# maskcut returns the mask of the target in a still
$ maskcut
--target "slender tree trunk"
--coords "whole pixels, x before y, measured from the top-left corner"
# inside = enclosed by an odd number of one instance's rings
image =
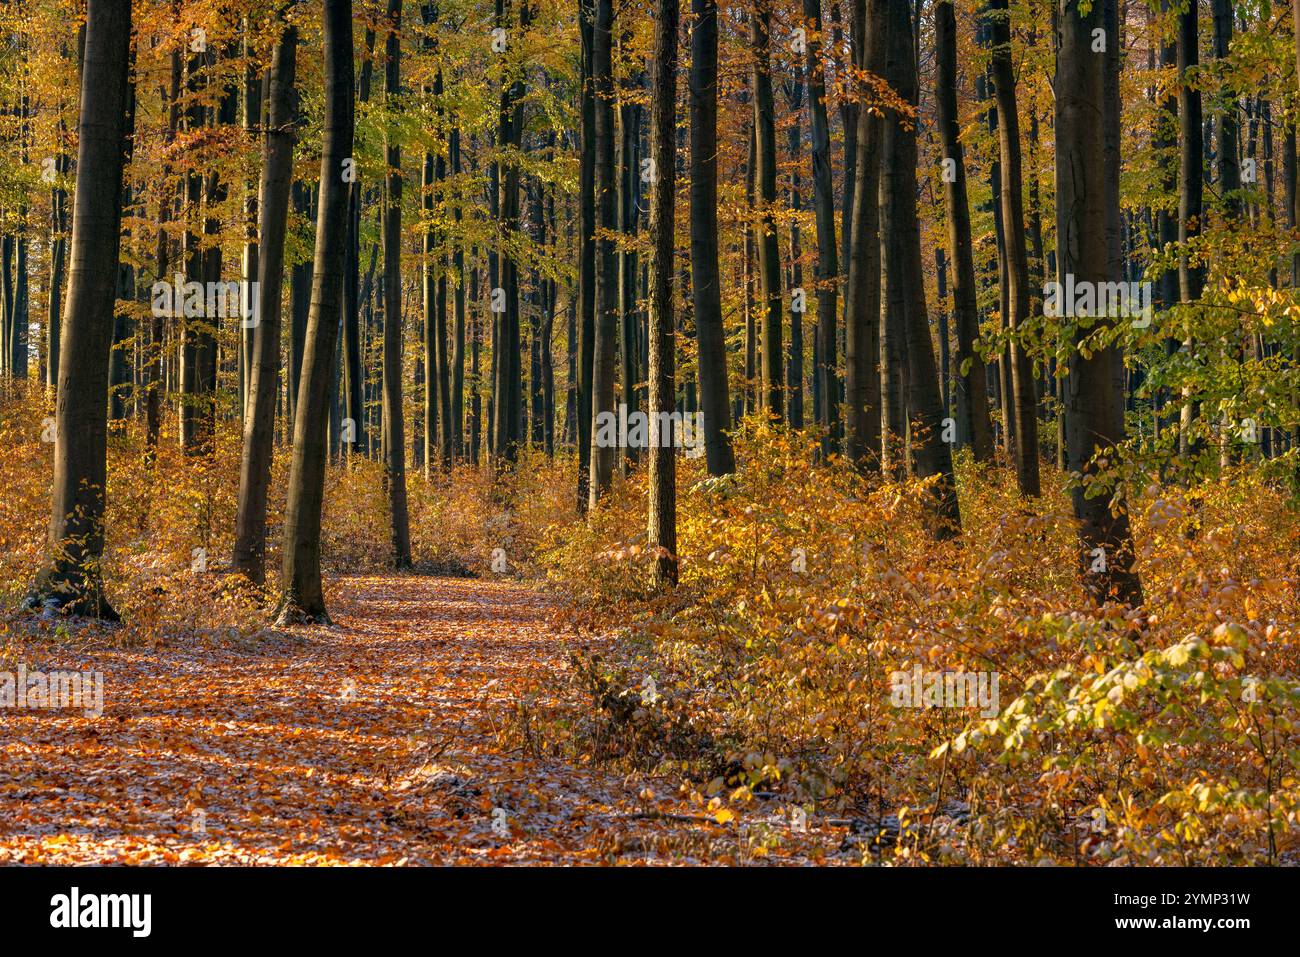
[[[591,474],[588,507],[594,507],[611,486],[616,448],[601,441],[602,430],[595,428],[596,420],[603,412],[615,416],[615,354],[618,335],[617,320],[618,277],[613,235],[617,228],[616,209],[616,171],[614,167],[614,128],[611,36],[613,16],[613,0],[595,0],[596,19],[593,30],[593,79],[595,102],[595,135],[594,186],[599,234],[596,241],[595,286],[596,304],[592,391]]]
[[[281,583],[283,594],[276,616],[278,623],[330,622],[323,596],[320,559],[320,532],[327,449],[325,420],[336,340],[341,321],[343,273],[346,249],[347,183],[344,176],[353,156],[354,122],[354,80],[351,0],[324,0],[325,108],[312,297],[301,386],[294,424],[294,440],[285,521]]]
[[[450,399],[452,451],[457,461],[464,458],[463,424],[464,420],[464,365],[466,328],[465,273],[464,248],[461,241],[462,203],[456,202],[453,208],[453,216],[456,227],[456,242],[452,259],[454,286],[454,341],[452,357],[452,379]],[[460,129],[453,128],[450,135],[450,148],[452,172],[459,184],[461,171]]]
[[[933,511],[932,534],[941,539],[960,534],[960,516],[949,445],[942,440],[943,411],[926,307],[917,206],[916,172],[918,159],[916,126],[892,108],[882,118],[881,164],[888,177],[882,176],[881,233],[889,238],[888,286],[900,289],[902,306],[900,319],[906,362],[906,397],[909,421],[913,424],[911,448],[914,475],[935,480],[927,489]],[[918,80],[909,0],[885,0],[884,30],[887,34],[884,76],[903,101],[915,105],[918,98]]]
[[[276,400],[279,387],[281,318],[281,296],[284,268],[284,253],[297,118],[295,89],[297,26],[285,27],[272,57],[266,126],[262,129],[263,155],[260,192],[258,240],[257,315],[248,383],[249,401],[245,417],[239,491],[232,568],[260,585],[265,579],[266,514],[274,444]]]
[[[860,469],[877,469],[881,461],[881,394],[879,325],[881,318],[881,244],[879,234],[879,192],[881,131],[879,118],[873,111],[857,110],[858,128],[855,137],[857,152],[854,167],[853,205],[848,260],[848,284],[845,309],[846,359],[844,426],[846,457]],[[883,0],[871,0],[868,13],[854,19],[855,47],[861,49],[866,68],[878,75],[883,69],[884,49]],[[863,35],[869,16],[873,27]]]
[[[582,71],[580,95],[581,117],[581,135],[579,201],[580,234],[579,239],[579,296],[577,324],[579,339],[577,359],[576,418],[576,438],[578,467],[576,505],[579,513],[585,513],[589,500],[593,411],[592,393],[595,349],[595,286],[596,252],[595,133],[596,109],[594,69],[595,39],[595,0],[579,0],[580,34],[582,45]]]
[[[1180,299],[1187,304],[1200,299],[1204,278],[1204,268],[1191,260],[1186,245],[1201,234],[1203,175],[1203,138],[1201,93],[1193,76],[1199,72],[1199,37],[1197,4],[1191,4],[1178,18],[1177,61],[1178,73],[1182,80],[1179,93],[1180,153],[1178,237],[1181,249],[1179,272]],[[1195,454],[1201,443],[1193,439],[1192,430],[1199,413],[1199,402],[1191,398],[1190,389],[1184,389],[1184,403],[1181,410],[1179,448],[1184,457]],[[1195,350],[1195,340],[1189,333],[1182,344],[1190,354]]]
[[[803,287],[803,266],[799,214],[801,209],[800,176],[802,144],[801,117],[804,94],[804,84],[800,69],[801,64],[795,63],[793,76],[784,84],[791,121],[787,133],[787,150],[790,165],[788,194],[791,213],[789,230],[790,240],[790,284],[791,291],[790,340],[786,374],[786,416],[791,427],[797,429],[804,428],[804,377],[805,357],[803,321],[807,304],[806,291]],[[795,289],[801,292],[796,299]]]
[[[817,321],[815,336],[813,387],[816,422],[824,431],[820,450],[825,458],[839,448],[837,432],[839,421],[837,334],[839,260],[837,245],[827,103],[826,77],[821,39],[822,25],[820,0],[803,0],[803,13],[811,31],[806,50],[806,65],[811,123],[811,160],[818,253],[816,269],[817,295]]]
[[[969,440],[975,462],[989,462],[994,457],[988,405],[987,372],[983,358],[976,349],[979,327],[970,215],[963,145],[960,141],[956,90],[957,82],[956,26],[952,0],[939,0],[934,7],[936,38],[936,102],[937,124],[943,151],[942,163],[949,252],[953,267],[953,312],[957,343],[958,387],[961,393],[957,405],[965,421],[959,431]]]
[[[782,294],[780,278],[780,257],[775,221],[776,183],[775,110],[772,88],[770,54],[770,0],[756,0],[755,10],[751,18],[751,41],[754,59],[752,73],[753,101],[756,143],[756,176],[758,209],[757,236],[761,311],[761,405],[770,417],[780,423],[784,415],[784,390],[782,360]]]
[[[131,17],[130,5],[106,0],[89,0],[80,105],[79,140],[69,287],[62,333],[65,351],[60,367],[55,418],[55,440],[50,531],[51,562],[38,576],[24,604],[31,609],[54,608],[72,614],[114,620],[118,617],[105,595],[99,566],[104,547],[104,519],[107,473],[107,398],[109,357],[119,258],[123,166],[132,130],[129,126]]]
[[[1030,320],[1030,285],[1022,191],[1022,158],[1007,0],[990,0],[991,65],[998,105],[1002,215],[1006,252],[1009,312],[1005,320],[1011,336],[1009,356],[1011,395],[1004,397],[1014,418],[1010,433],[1015,437],[1013,449],[1018,486],[1022,495],[1034,497],[1040,495],[1039,450],[1036,413],[1037,405],[1032,365],[1022,338],[1022,330]]]
[[[710,476],[734,472],[735,464],[730,438],[731,418],[725,333],[722,316],[718,242],[717,81],[718,13],[716,0],[691,0],[696,21],[691,33],[691,64],[689,84],[690,118],[690,220],[692,296],[696,329],[700,402],[703,419],[706,465]]]
[[[241,266],[241,274],[245,285],[241,291],[241,311],[253,309],[253,284],[259,277],[258,216],[258,199],[257,184],[251,177],[244,182],[245,241]],[[246,17],[244,24],[243,54],[245,61],[243,109],[245,134],[250,140],[258,134],[262,121],[262,82],[253,67],[252,51],[249,36],[252,24]],[[255,332],[253,324],[241,323],[238,357],[241,416],[246,416],[251,382]]]
[[[384,284],[383,383],[384,474],[388,500],[391,537],[391,558],[395,569],[410,567],[411,559],[406,480],[406,455],[403,404],[401,276],[401,209],[402,181],[400,144],[392,133],[385,134],[386,167],[383,228]],[[400,91],[400,37],[402,6],[401,0],[388,0],[387,13],[389,30],[386,42],[385,92],[390,106],[395,104]],[[322,179],[322,205],[325,184]]]
[[[652,419],[651,434],[658,437],[651,445],[649,470],[648,542],[654,553],[655,579],[660,585],[677,583],[676,501],[675,464],[671,435],[665,436],[659,426],[662,414],[673,412],[675,387],[674,324],[673,315],[674,235],[676,88],[678,37],[678,0],[658,0],[653,56],[655,69],[652,97],[651,143],[652,167],[658,172],[652,183],[650,221],[652,249],[650,271],[649,409]]]

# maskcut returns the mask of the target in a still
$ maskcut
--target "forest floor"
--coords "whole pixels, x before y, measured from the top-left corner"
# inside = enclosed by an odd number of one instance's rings
[[[329,601],[335,626],[267,630],[253,636],[194,633],[150,649],[123,647],[102,631],[27,644],[27,669],[102,671],[104,711],[98,719],[76,711],[6,710],[0,753],[0,863],[363,864],[634,864],[844,861],[858,857],[837,853],[844,833],[809,821],[809,832],[794,833],[778,814],[759,806],[742,818],[718,823],[676,796],[679,781],[657,780],[548,754],[528,741],[520,715],[554,708],[570,683],[556,681],[575,637],[556,630],[547,596],[515,581],[390,576],[337,578]]]

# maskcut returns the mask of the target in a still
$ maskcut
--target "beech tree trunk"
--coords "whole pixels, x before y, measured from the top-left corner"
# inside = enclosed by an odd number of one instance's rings
[[[718,239],[717,126],[718,79],[717,75],[718,13],[716,0],[692,0],[692,11],[696,18],[691,34],[691,63],[689,89],[690,117],[690,203],[691,285],[695,319],[700,403],[703,420],[706,466],[710,475],[724,475],[736,469],[730,438],[731,418],[725,333],[722,318]]]
[[[751,42],[754,59],[752,74],[754,121],[756,138],[757,236],[759,276],[761,379],[761,407],[777,422],[783,421],[784,412],[784,390],[782,360],[782,299],[780,257],[775,221],[776,181],[775,111],[772,88],[770,56],[770,0],[758,0],[751,21]]]
[[[911,427],[912,472],[919,478],[936,477],[928,492],[933,515],[931,534],[940,539],[960,534],[960,516],[949,445],[942,440],[942,405],[925,300],[925,284],[921,258],[916,181],[918,156],[916,126],[893,109],[886,109],[882,121],[882,168],[890,173],[888,180],[882,179],[880,194],[882,200],[881,231],[890,245],[888,286],[899,291],[902,308],[899,319],[906,372],[906,406]],[[917,104],[918,82],[909,0],[884,0],[885,77],[904,102]]]
[[[817,286],[817,324],[815,329],[813,381],[815,421],[824,431],[821,446],[822,456],[828,456],[839,448],[837,430],[839,421],[837,321],[839,264],[834,207],[825,69],[821,39],[822,25],[820,0],[803,0],[803,13],[811,31],[806,50],[806,67],[811,125],[811,165],[818,251],[815,274]]]
[[[1117,39],[1118,18],[1116,0],[1095,0],[1084,16],[1078,0],[1060,0],[1056,90],[1056,136],[1058,244],[1062,275],[1073,274],[1076,284],[1121,281],[1112,236],[1119,221],[1118,161],[1119,104]],[[1123,364],[1121,351],[1113,346],[1082,356],[1076,345],[1090,330],[1079,330],[1071,357],[1066,395],[1069,468],[1084,481],[1107,467],[1097,456],[1124,439]],[[1140,584],[1133,568],[1133,547],[1125,503],[1079,482],[1072,492],[1074,512],[1079,521],[1080,569],[1085,585],[1099,602],[1114,598],[1135,605],[1142,601]],[[1093,53],[1094,30],[1104,29],[1108,48],[1105,57]]]
[[[611,486],[617,449],[599,445],[600,434],[595,427],[595,420],[602,412],[615,413],[615,356],[618,334],[617,300],[619,283],[613,235],[617,228],[616,209],[616,170],[614,164],[614,128],[611,35],[613,18],[613,0],[595,0],[596,17],[593,29],[593,79],[595,102],[594,190],[599,234],[596,240],[595,279],[595,332],[592,389],[592,412],[589,507],[594,507]]]
[[[936,102],[937,124],[942,147],[944,198],[948,232],[948,254],[952,263],[953,315],[956,332],[959,398],[956,404],[962,420],[959,434],[969,442],[975,462],[990,462],[993,457],[992,433],[989,418],[986,365],[974,347],[979,337],[979,327],[970,215],[963,145],[960,141],[957,96],[957,57],[956,26],[952,0],[938,0],[934,7],[936,42]]]
[[[651,140],[652,168],[658,172],[652,181],[650,217],[651,254],[650,275],[649,410],[653,421],[660,422],[662,413],[671,413],[675,405],[675,375],[673,299],[674,206],[676,173],[675,136],[678,33],[678,0],[658,0],[653,57],[655,70],[652,97]],[[655,578],[659,584],[677,584],[675,466],[672,436],[659,433],[657,442],[650,443],[649,470],[648,542],[654,553]]]
[[[1037,402],[1031,361],[1021,340],[1021,331],[1030,318],[1030,284],[1022,190],[1022,158],[1007,0],[990,0],[991,70],[998,102],[1002,216],[1007,267],[1006,271],[1008,312],[1005,318],[1011,337],[1009,353],[1011,395],[1002,397],[1014,421],[1009,431],[1014,440],[1011,445],[1019,490],[1022,495],[1036,497],[1040,492]]]
[[[383,391],[384,477],[389,507],[392,564],[398,569],[409,568],[411,561],[406,479],[406,455],[403,405],[401,275],[401,209],[402,183],[400,143],[390,134],[385,135],[386,167],[383,225],[384,288],[383,355]],[[387,11],[389,30],[386,42],[385,92],[391,105],[400,91],[400,58],[401,0],[388,0]]]
[[[266,124],[262,132],[263,156],[258,213],[258,310],[248,375],[248,405],[246,409],[232,568],[260,585],[265,577],[266,510],[274,445],[275,417],[280,365],[281,302],[284,268],[284,254],[297,119],[295,90],[297,26],[284,28],[272,58]]]
[[[70,614],[116,620],[118,616],[105,595],[99,566],[103,551],[107,469],[107,398],[109,363],[119,259],[122,177],[129,136],[131,5],[110,0],[89,0],[80,105],[79,139],[68,296],[62,325],[63,349],[57,393],[50,535],[50,564],[38,575],[24,607],[58,609]]]
[[[351,167],[354,135],[354,80],[351,0],[324,0],[325,109],[312,295],[300,389],[294,424],[294,441],[285,520],[281,585],[283,593],[276,617],[278,624],[330,622],[324,601],[320,561],[320,528],[327,454],[326,413],[341,316],[348,194],[345,170]]]
[[[881,461],[881,378],[880,374],[881,268],[881,245],[879,231],[880,119],[873,111],[857,110],[852,217],[849,230],[848,283],[845,308],[846,363],[844,417],[844,455],[860,469],[878,469]],[[873,26],[865,35],[867,16],[854,17],[855,49],[860,49],[867,69],[878,75],[883,69],[883,0],[871,0],[869,11]]]

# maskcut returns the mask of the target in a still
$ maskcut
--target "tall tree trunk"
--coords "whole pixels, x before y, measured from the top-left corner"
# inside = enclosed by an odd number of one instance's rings
[[[602,430],[595,429],[595,421],[602,413],[615,414],[615,354],[618,336],[617,317],[618,277],[613,235],[617,228],[616,209],[616,171],[614,165],[614,127],[611,37],[613,16],[613,0],[594,0],[596,13],[593,36],[593,79],[595,102],[595,134],[594,187],[599,235],[596,240],[595,283],[595,333],[592,388],[591,477],[588,506],[593,508],[609,489],[614,469],[616,448],[600,441]]]
[[[402,569],[410,566],[411,560],[406,480],[406,454],[403,405],[401,275],[401,210],[402,182],[400,145],[394,133],[388,131],[385,135],[386,168],[383,225],[384,286],[383,383],[384,475],[388,500],[391,538],[391,559],[395,568]],[[386,45],[385,93],[390,108],[394,107],[400,91],[400,40],[402,0],[387,0],[388,33]],[[324,184],[322,180],[322,206]]]
[[[59,373],[50,530],[50,563],[38,576],[24,604],[31,609],[54,608],[76,615],[116,620],[117,615],[104,594],[99,562],[104,548],[104,518],[107,472],[107,405],[108,371],[119,257],[122,177],[129,136],[131,5],[105,0],[89,0],[80,105],[79,140],[69,287],[62,333],[65,350]]]
[[[1114,228],[1119,220],[1118,163],[1119,102],[1118,95],[1118,21],[1116,0],[1096,0],[1083,16],[1079,0],[1060,0],[1056,89],[1058,245],[1062,275],[1074,275],[1076,283],[1104,283],[1119,280]],[[1079,522],[1080,568],[1086,586],[1099,602],[1113,598],[1135,605],[1141,603],[1141,587],[1133,569],[1134,555],[1126,508],[1121,496],[1116,501],[1083,483],[1107,467],[1097,456],[1123,440],[1123,365],[1121,351],[1113,346],[1082,355],[1077,344],[1092,331],[1079,329],[1071,356],[1067,388],[1067,439],[1070,469],[1081,477],[1072,492],[1074,511]],[[1100,58],[1092,48],[1096,30],[1104,30],[1108,51]]]
[[[239,490],[232,569],[260,585],[265,577],[266,512],[274,445],[275,416],[280,364],[281,304],[284,267],[284,253],[297,118],[295,89],[297,26],[284,28],[272,58],[266,124],[262,131],[263,155],[260,192],[258,240],[257,315],[248,381],[249,401],[245,416]]]
[[[1036,412],[1037,404],[1032,364],[1023,341],[1022,330],[1030,319],[1030,285],[1022,191],[1022,158],[1007,0],[990,0],[991,66],[998,103],[1002,215],[1006,252],[1009,312],[1005,321],[1011,337],[1009,353],[1011,397],[1004,397],[1015,420],[1010,432],[1014,436],[1013,453],[1018,486],[1022,495],[1034,497],[1040,495],[1039,452]]]
[[[1179,96],[1180,137],[1179,210],[1179,241],[1181,249],[1179,271],[1180,297],[1183,303],[1192,303],[1200,298],[1204,279],[1204,268],[1191,260],[1186,245],[1201,233],[1203,182],[1203,137],[1201,92],[1194,84],[1199,68],[1198,6],[1194,3],[1178,15],[1177,66],[1181,80]],[[1190,398],[1190,391],[1184,388],[1184,403],[1181,409],[1179,447],[1184,457],[1194,454],[1201,444],[1191,436],[1194,423],[1199,414],[1199,402]],[[1191,354],[1195,348],[1194,340],[1189,333],[1184,340],[1184,348]]]
[[[948,253],[953,265],[953,313],[957,343],[956,357],[960,395],[957,405],[965,421],[959,432],[970,442],[975,462],[989,462],[994,457],[988,405],[987,372],[983,358],[975,347],[980,334],[964,151],[959,135],[960,128],[957,101],[957,57],[956,26],[952,0],[938,0],[934,6],[936,41],[936,102],[937,124],[943,152],[942,156],[945,210],[948,229]]]
[[[595,0],[579,0],[580,36],[582,47],[582,71],[580,91],[581,135],[579,186],[579,299],[576,322],[579,339],[577,354],[576,425],[577,462],[578,466],[576,505],[579,513],[586,513],[590,489],[591,447],[593,416],[592,392],[595,354],[596,250],[595,136],[596,108],[594,69],[595,39]]]
[[[1237,116],[1237,102],[1228,85],[1217,97],[1217,107],[1214,112],[1218,123],[1218,132],[1215,162],[1218,171],[1219,189],[1225,212],[1230,217],[1236,218],[1242,214],[1242,201],[1239,192],[1242,188],[1239,152],[1239,126]],[[1234,5],[1231,0],[1211,0],[1213,24],[1213,54],[1225,74],[1229,68],[1228,60],[1233,30]]]
[[[166,318],[171,311],[154,309],[146,401],[146,461],[150,466],[154,462],[161,432],[162,405],[166,386],[164,378],[164,358],[167,354],[166,338],[167,334]],[[182,73],[180,49],[174,49],[170,57],[170,82],[161,88],[162,109],[167,117],[167,125],[164,132],[164,146],[173,144],[179,124],[179,96]],[[169,240],[164,226],[170,218],[172,199],[165,189],[169,167],[165,164],[159,176],[160,190],[156,244],[157,277],[159,282],[169,282]],[[51,333],[51,363],[57,367],[57,333]]]
[[[761,310],[761,404],[770,418],[780,422],[784,415],[784,390],[782,360],[782,298],[779,249],[775,221],[776,183],[775,111],[772,88],[770,54],[770,0],[757,0],[751,20],[751,42],[754,60],[752,72],[753,102],[756,143],[756,175],[758,211],[757,236]]]
[[[906,362],[906,396],[909,421],[913,424],[911,447],[914,474],[921,479],[935,478],[928,491],[933,515],[932,534],[941,539],[960,534],[960,516],[949,445],[942,440],[942,405],[927,314],[917,206],[916,174],[918,157],[916,125],[896,109],[886,109],[881,124],[882,204],[880,230],[888,239],[891,253],[882,270],[889,268],[888,286],[900,289],[903,308],[900,318]],[[918,99],[918,79],[909,0],[884,0],[886,17],[874,20],[887,33],[884,76],[902,100],[915,106]]]
[[[853,205],[848,256],[848,283],[845,308],[846,362],[844,417],[844,454],[857,468],[872,469],[879,468],[881,451],[881,395],[879,326],[881,315],[879,212],[879,191],[881,130],[879,117],[874,111],[858,109],[854,171]],[[871,29],[865,33],[868,16],[854,17],[855,49],[861,49],[865,68],[878,75],[883,69],[884,47],[883,0],[870,0]]]
[[[698,376],[707,469],[710,475],[723,475],[735,470],[735,461],[730,439],[731,418],[725,333],[722,316],[718,242],[717,123],[718,78],[717,74],[718,20],[717,0],[691,0],[696,21],[691,32],[691,63],[689,87],[690,117],[690,222],[692,294],[698,355]]]
[[[351,0],[324,0],[325,110],[311,306],[299,397],[294,424],[294,439],[285,520],[281,585],[283,593],[276,617],[278,624],[330,622],[323,595],[320,559],[320,530],[327,452],[326,413],[336,342],[341,319],[348,197],[345,169],[352,164],[354,132],[354,78]]]
[[[450,403],[452,448],[455,458],[459,460],[464,456],[463,426],[464,420],[464,363],[466,328],[465,272],[464,247],[461,241],[462,202],[456,201],[453,208],[453,216],[456,227],[456,240],[452,260],[454,287],[454,321]],[[452,128],[450,135],[451,171],[459,183],[462,170],[459,128]]]
[[[784,83],[791,120],[787,133],[787,149],[790,165],[789,205],[791,210],[790,223],[790,274],[791,300],[789,353],[786,372],[786,416],[791,428],[802,429],[804,425],[804,371],[805,361],[803,319],[806,311],[807,297],[803,285],[803,269],[799,214],[801,209],[800,180],[799,174],[802,148],[801,117],[804,94],[804,84],[800,68],[802,64],[795,63],[792,77]],[[801,294],[797,300],[793,290],[799,290]]]
[[[803,0],[803,13],[812,33],[806,48],[806,65],[811,123],[811,163],[818,252],[815,274],[817,283],[817,321],[815,336],[813,389],[817,425],[824,430],[821,446],[822,456],[829,456],[839,448],[837,432],[839,420],[837,337],[836,329],[839,269],[831,163],[825,67],[821,40],[822,24],[820,0]]]
[[[252,308],[253,284],[259,277],[258,216],[258,200],[257,185],[250,176],[244,183],[245,240],[241,268],[241,274],[244,284],[240,297],[241,311]],[[245,61],[243,110],[245,135],[251,140],[258,133],[262,123],[262,81],[253,67],[252,50],[250,41],[251,23],[246,17],[244,24],[243,56]],[[246,416],[251,382],[255,334],[255,326],[247,322],[241,322],[238,358],[241,416]]]
[[[619,230],[623,238],[618,254],[619,272],[619,298],[622,394],[621,399],[629,417],[638,407],[638,347],[640,321],[637,306],[638,255],[635,246],[639,225],[639,185],[641,178],[640,149],[642,105],[633,101],[637,91],[644,85],[644,76],[639,72],[621,84],[623,101],[620,106],[621,135],[618,139],[617,158],[619,190],[618,201]],[[619,457],[620,470],[624,475],[629,464],[638,460],[638,449],[629,444]],[[621,40],[621,47],[630,43],[630,31],[624,29]]]
[[[652,167],[658,172],[652,183],[650,222],[652,249],[650,271],[649,409],[652,419],[651,432],[659,440],[651,443],[649,470],[648,543],[654,551],[655,579],[661,584],[677,584],[676,497],[674,452],[671,435],[665,436],[658,427],[663,414],[674,411],[675,372],[673,303],[676,93],[678,34],[678,0],[658,0],[653,57],[655,70],[652,97],[651,144]]]

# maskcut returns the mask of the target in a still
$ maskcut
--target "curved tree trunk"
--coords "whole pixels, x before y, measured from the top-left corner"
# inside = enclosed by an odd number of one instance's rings
[[[281,584],[283,594],[276,618],[279,624],[330,621],[324,602],[320,563],[320,531],[327,449],[326,418],[329,389],[342,308],[341,295],[345,255],[348,196],[344,161],[352,158],[354,131],[354,80],[351,0],[324,0],[325,110],[312,294],[301,383],[294,424],[294,441],[285,522]]]

